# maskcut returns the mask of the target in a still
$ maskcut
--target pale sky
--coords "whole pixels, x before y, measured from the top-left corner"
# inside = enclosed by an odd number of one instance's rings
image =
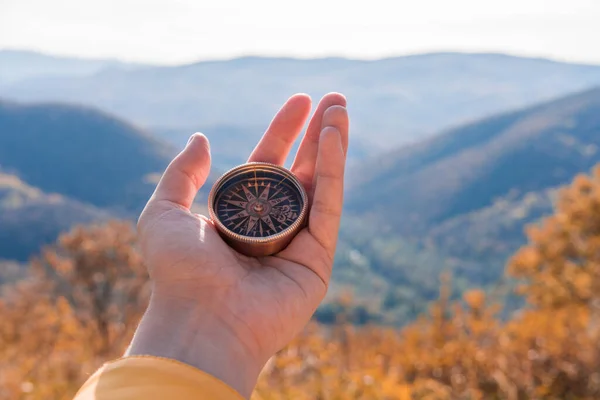
[[[600,0],[375,0],[307,0],[295,2],[280,0],[0,0],[0,48],[32,49],[62,55],[101,58],[112,57],[130,61],[173,64],[250,55],[309,57],[340,56],[355,58],[376,58],[433,51],[502,52],[519,55],[547,57],[560,60],[600,64]]]

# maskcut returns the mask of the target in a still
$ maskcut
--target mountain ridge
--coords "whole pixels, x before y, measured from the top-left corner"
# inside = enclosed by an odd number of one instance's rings
[[[370,154],[388,147],[416,141],[448,126],[467,122],[479,117],[525,106],[600,84],[600,66],[567,63],[539,58],[531,59],[493,53],[481,54],[444,52],[371,60],[354,60],[338,58],[304,59],[248,57],[222,61],[205,61],[179,66],[158,66],[129,70],[115,69],[102,71],[91,76],[34,79],[0,87],[0,95],[21,101],[57,101],[88,104],[101,108],[150,130],[156,126],[174,129],[196,126],[202,131],[207,127],[222,125],[265,126],[282,102],[294,92],[307,92],[316,99],[329,91],[340,91],[346,94],[352,116],[353,135],[374,146]]]
[[[85,58],[56,55],[31,50],[11,49],[0,49],[0,85],[12,84],[25,79],[38,78],[42,76],[80,76],[91,75],[104,69],[125,69],[142,68],[145,64],[129,63],[113,58]]]
[[[434,211],[439,198],[454,201],[446,195],[459,187],[464,189],[457,191],[472,197],[477,195],[477,187],[490,191],[500,196],[508,192],[507,187],[514,181],[506,181],[506,177],[499,177],[488,184],[475,187],[464,187],[463,181],[475,182],[489,165],[497,165],[493,168],[505,168],[495,164],[511,161],[506,166],[506,171],[517,168],[516,159],[507,160],[508,154],[523,154],[520,159],[523,167],[537,168],[540,173],[545,165],[560,174],[556,166],[568,156],[565,151],[571,150],[594,160],[598,158],[596,147],[600,145],[600,135],[596,138],[593,129],[600,129],[600,88],[595,88],[532,107],[487,118],[474,123],[449,130],[427,141],[392,152],[360,167],[361,173],[350,187],[347,203],[348,210],[366,208],[366,203],[360,200],[360,193],[371,193],[374,199],[367,202],[373,207],[378,207],[383,199],[393,193],[407,193],[408,186],[413,188],[409,195],[399,199],[395,206],[404,212],[421,214]],[[486,197],[466,208],[458,204],[447,209],[428,222],[435,223],[446,218],[489,205],[493,195],[487,192]],[[528,191],[537,189],[534,184],[544,187],[560,183],[560,177],[541,173],[523,190]],[[542,158],[532,161],[531,154],[537,154],[541,157],[553,150],[555,157],[547,159],[555,163],[540,165]],[[534,142],[539,137],[551,139],[552,143]],[[561,146],[561,141],[569,142],[571,147]],[[577,143],[576,139],[587,141],[586,143]],[[418,219],[412,218],[408,222],[415,223]],[[549,145],[556,145],[555,149],[548,149]],[[589,169],[592,165],[585,165],[584,170]],[[557,182],[547,185],[547,181]],[[460,197],[455,200],[460,203]]]
[[[39,188],[33,187],[24,182],[16,176],[0,171],[0,219],[1,223],[0,236],[0,259],[11,259],[25,262],[32,254],[39,252],[41,246],[52,243],[58,235],[69,229],[76,224],[85,224],[104,221],[114,216],[109,213],[90,205],[55,194],[44,193]]]
[[[349,227],[339,232],[344,248],[359,252],[368,262],[369,269],[389,280],[391,287],[406,282],[435,291],[430,280],[445,269],[450,270],[463,289],[474,284],[486,286],[500,279],[506,260],[525,242],[524,227],[550,213],[558,188],[567,184],[579,173],[589,173],[592,167],[600,162],[600,87],[532,107],[483,119],[476,123],[454,128],[424,142],[388,153],[353,170],[354,185],[350,185],[345,197],[345,216]],[[351,266],[352,258],[343,254],[340,260]]]
[[[113,63],[133,66],[152,67],[181,67],[205,63],[217,63],[248,59],[267,60],[287,60],[296,61],[333,60],[367,62],[377,62],[385,60],[392,60],[436,56],[459,55],[476,55],[488,57],[509,58],[577,65],[584,66],[596,66],[600,64],[572,61],[544,56],[540,56],[492,51],[472,51],[450,50],[431,51],[401,54],[370,58],[363,58],[340,56],[336,55],[308,57],[263,55],[257,54],[237,55],[228,57],[209,59],[199,59],[186,62],[164,64],[151,62],[125,61],[117,56],[101,57],[83,57],[32,49],[7,47],[0,49],[0,55],[23,57],[44,57],[53,59]]]
[[[128,123],[91,107],[45,103],[27,105],[1,100],[0,105],[0,164],[4,170],[16,175],[29,184],[46,192],[58,193],[98,207],[135,212],[140,210],[152,191],[154,185],[146,181],[151,174],[161,174],[175,153],[174,149]]]
[[[393,61],[407,59],[414,59],[443,56],[471,56],[494,57],[500,59],[515,59],[528,60],[534,62],[538,62],[562,64],[576,65],[584,67],[598,67],[600,64],[575,62],[539,56],[530,56],[490,51],[490,52],[447,51],[446,51],[432,51],[428,52],[394,55],[375,58],[358,58],[339,56],[305,57],[281,56],[244,55],[227,58],[200,60],[171,65],[167,64],[154,64],[149,66],[154,67],[184,67],[193,66],[201,64],[220,63],[228,63],[234,61],[298,61],[302,62],[323,61],[347,61],[361,63],[375,63],[383,61]]]

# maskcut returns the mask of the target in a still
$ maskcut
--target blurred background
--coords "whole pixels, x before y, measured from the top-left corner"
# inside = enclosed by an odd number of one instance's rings
[[[122,354],[147,302],[148,284],[135,247],[134,223],[166,165],[196,130],[208,135],[213,153],[212,177],[197,197],[196,210],[203,212],[211,182],[225,170],[244,162],[279,107],[294,92],[310,93],[315,104],[328,91],[345,93],[351,118],[351,140],[343,222],[331,289],[307,330],[267,365],[255,393],[255,399],[567,399],[600,399],[600,170],[593,172],[600,158],[600,2],[593,0],[509,0],[491,3],[472,0],[403,2],[373,0],[366,3],[306,0],[302,2],[260,1],[201,2],[189,0],[152,1],[0,0],[0,361],[0,399],[68,399],[99,365]]]

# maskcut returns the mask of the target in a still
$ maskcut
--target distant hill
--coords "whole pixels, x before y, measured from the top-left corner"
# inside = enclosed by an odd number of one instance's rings
[[[179,128],[155,128],[151,131],[154,136],[178,149],[183,149],[191,134],[195,132],[201,132],[208,136],[210,143],[213,175],[231,168],[247,161],[248,157],[264,133],[265,126],[245,126],[228,124],[203,127],[199,124],[193,127]],[[352,138],[352,144],[348,152],[348,162],[353,163],[360,161],[373,154],[373,149],[368,147],[368,138]],[[287,166],[291,165],[300,141],[296,141],[288,157]]]
[[[434,245],[438,251],[451,258],[475,262],[480,266],[498,262],[503,263],[506,257],[511,254],[525,242],[524,225],[538,221],[543,217],[552,213],[552,207],[557,195],[558,188],[549,188],[522,194],[515,190],[503,197],[496,199],[492,205],[451,218],[430,229],[427,236],[427,240]],[[480,271],[474,274],[482,277]]]
[[[222,124],[242,127],[265,126],[281,103],[294,92],[306,92],[317,98],[329,91],[340,91],[347,95],[352,118],[352,130],[355,138],[361,138],[361,149],[368,155],[393,145],[416,141],[445,127],[465,123],[485,115],[525,106],[600,84],[600,67],[492,54],[436,53],[366,61],[331,58],[308,60],[248,57],[224,61],[213,61],[173,67],[151,67],[133,70],[111,69],[88,76],[43,77],[18,82],[0,87],[0,95],[24,101],[63,101],[94,105],[148,128],[163,127],[179,129],[194,126],[203,131]]]
[[[117,60],[107,59],[85,59],[66,57],[53,56],[30,51],[14,50],[0,50],[0,85],[4,85],[14,83],[26,79],[55,76],[82,76],[91,75],[105,69],[121,69],[128,70],[141,67],[143,65],[124,63]]]
[[[153,128],[152,134],[177,149],[183,149],[189,139],[190,135],[196,132],[201,132],[208,136],[211,148],[212,169],[227,170],[235,166],[247,161],[249,155],[264,132],[264,127],[258,126],[246,126],[226,125],[206,126],[202,128],[199,126],[180,128]]]
[[[568,183],[576,173],[587,171],[600,160],[600,89],[594,89],[533,107],[492,117],[448,131],[427,141],[392,152],[364,164],[352,174],[351,186],[345,204],[350,212],[372,214],[394,225],[393,231],[406,233],[415,232],[415,227],[427,228],[451,219],[492,205],[494,200],[510,194],[514,196],[547,189]]]
[[[94,109],[61,104],[47,104],[25,105],[0,100],[0,260],[12,259],[25,261],[45,244],[53,242],[59,234],[68,230],[75,224],[83,224],[115,218],[135,220],[151,194],[160,176],[177,151],[173,146],[161,141],[123,121]],[[206,212],[206,195],[215,177],[223,171],[213,167],[213,173],[198,197],[194,212]]]
[[[110,214],[90,205],[66,198],[60,195],[44,193],[40,190],[25,183],[15,176],[0,172],[0,259],[10,259],[25,261],[33,254],[38,252],[41,246],[53,242],[59,234],[69,229],[75,224],[101,221],[110,218]]]
[[[93,109],[57,104],[24,105],[0,101],[0,166],[4,171],[16,175],[26,183],[45,192],[59,194],[77,201],[120,212],[138,212],[152,192],[156,181],[174,154],[174,149],[126,123],[111,116]]]
[[[551,213],[553,200],[559,187],[569,183],[577,173],[588,173],[594,165],[600,162],[600,89],[593,89],[533,107],[492,117],[445,132],[429,140],[388,153],[349,171],[349,186],[346,196],[345,226],[341,232],[341,253],[337,259],[338,269],[333,272],[352,285],[360,287],[376,279],[387,282],[387,288],[377,288],[378,293],[387,292],[386,297],[402,308],[395,311],[401,320],[413,315],[407,304],[419,304],[436,297],[439,273],[444,270],[452,270],[457,293],[474,284],[495,287],[499,284],[506,259],[525,242],[523,227]]]

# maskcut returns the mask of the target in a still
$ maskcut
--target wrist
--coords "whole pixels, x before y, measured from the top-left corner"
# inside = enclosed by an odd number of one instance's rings
[[[226,383],[246,398],[250,397],[262,368],[266,362],[249,353],[236,336],[214,316],[196,306],[183,301],[159,299],[153,296],[147,310],[138,327],[126,355],[150,355],[178,360],[195,367]]]

